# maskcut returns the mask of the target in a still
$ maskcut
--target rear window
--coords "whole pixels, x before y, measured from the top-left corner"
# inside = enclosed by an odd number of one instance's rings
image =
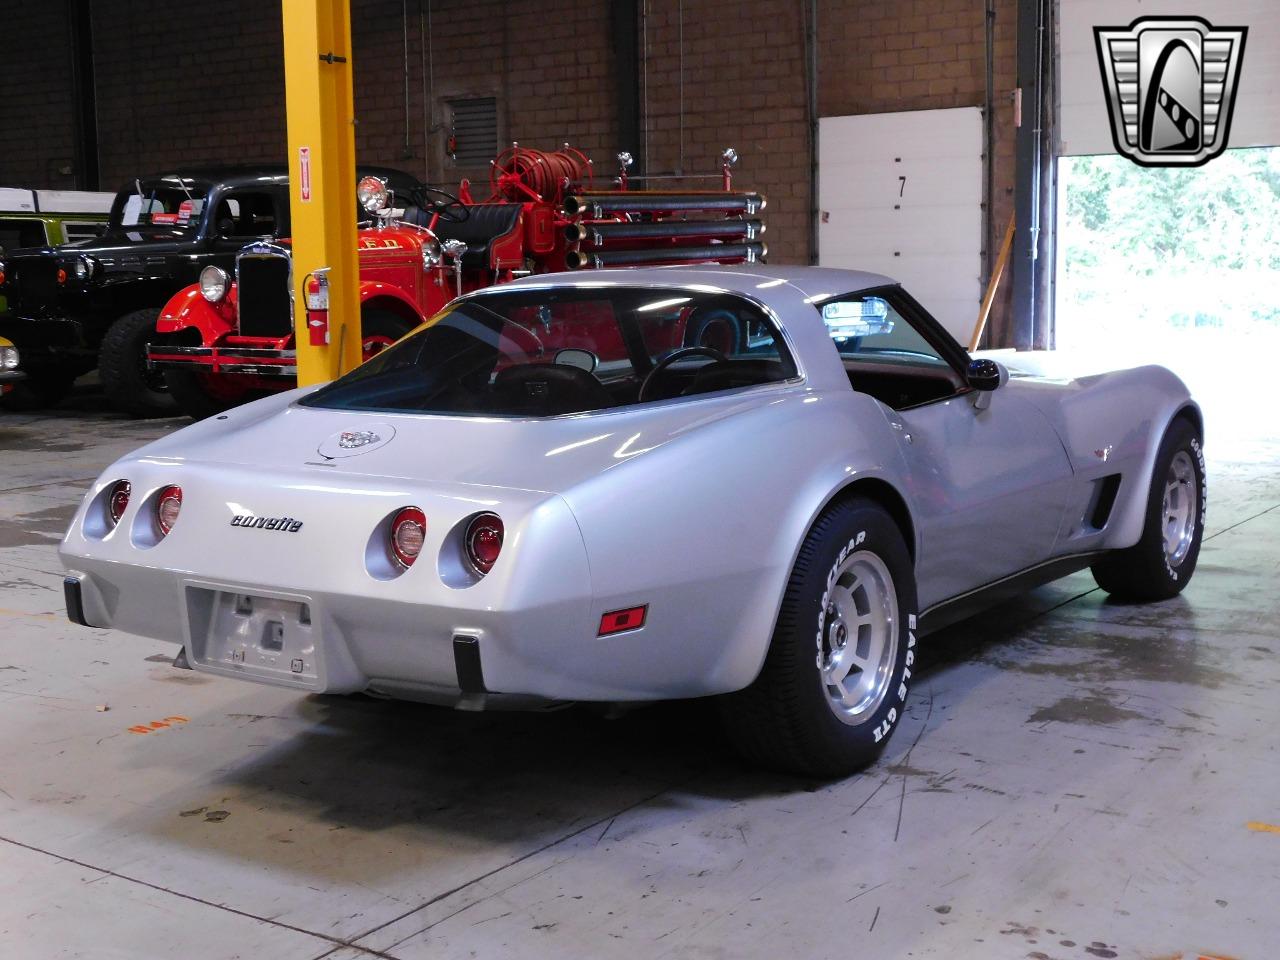
[[[447,415],[544,417],[605,410],[653,401],[686,398],[789,380],[797,375],[796,365],[773,322],[755,305],[738,297],[696,291],[618,287],[606,289],[517,290],[485,295],[455,303],[401,342],[300,402],[307,406],[344,410],[405,411]]]
[[[0,218],[0,252],[28,247],[36,247],[45,245],[47,239],[44,224],[41,220],[35,220],[16,218]]]
[[[179,184],[175,179],[156,181],[140,181],[135,183],[133,192],[121,192],[114,201],[111,219],[113,225],[129,229],[154,228],[182,231],[198,227],[205,201],[206,187],[194,182]]]

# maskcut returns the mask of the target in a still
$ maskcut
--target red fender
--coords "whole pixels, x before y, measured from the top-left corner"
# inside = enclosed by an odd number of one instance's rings
[[[395,301],[394,304],[387,303],[387,309],[401,314],[406,319],[417,325],[426,319],[414,298],[401,287],[381,281],[361,281],[359,289],[360,301],[362,305],[373,300],[384,301]]]
[[[235,327],[235,286],[219,304],[212,304],[201,295],[199,284],[195,284],[178,292],[164,305],[157,323],[157,333],[175,333],[192,328],[199,329],[202,345],[211,346],[228,334],[233,332]]]

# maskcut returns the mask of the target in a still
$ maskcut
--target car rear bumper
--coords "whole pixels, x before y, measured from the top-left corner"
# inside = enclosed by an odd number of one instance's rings
[[[650,700],[695,695],[703,684],[683,671],[694,664],[673,664],[675,676],[620,676],[612,651],[617,639],[603,641],[590,629],[590,596],[563,597],[500,613],[478,606],[471,609],[371,599],[366,596],[267,589],[252,585],[208,581],[159,570],[80,560],[64,581],[68,619],[84,626],[117,629],[182,644],[191,667],[196,671],[316,693],[344,694],[362,692],[465,707],[534,705],[539,702]]]

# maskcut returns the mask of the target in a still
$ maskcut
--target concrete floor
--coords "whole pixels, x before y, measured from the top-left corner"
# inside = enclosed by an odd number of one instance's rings
[[[453,713],[414,705],[309,697],[171,669],[174,646],[66,623],[54,546],[87,482],[114,457],[179,425],[177,421],[136,422],[100,412],[100,397],[83,391],[55,415],[0,415],[0,956],[25,958],[332,958],[680,957],[1075,958],[1276,957],[1280,952],[1280,807],[1280,663],[1280,445],[1265,437],[1216,445],[1210,413],[1210,528],[1196,577],[1182,598],[1149,608],[1111,604],[1082,573],[929,640],[906,719],[879,765],[842,783],[820,784],[753,772],[734,761],[704,704],[656,706],[610,722],[580,709],[543,715]]]

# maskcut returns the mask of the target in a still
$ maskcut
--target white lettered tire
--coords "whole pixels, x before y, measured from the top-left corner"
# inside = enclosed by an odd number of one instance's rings
[[[797,773],[826,777],[847,775],[873,763],[901,722],[917,654],[915,634],[916,592],[912,561],[900,528],[880,505],[861,498],[835,504],[818,518],[800,550],[781,605],[775,630],[759,677],[745,690],[720,698],[728,732],[738,749],[753,762]]]
[[[1172,422],[1162,439],[1149,484],[1144,528],[1139,542],[1132,547],[1108,554],[1091,567],[1098,584],[1116,599],[1140,602],[1158,601],[1172,598],[1183,590],[1194,573],[1204,533],[1207,497],[1207,482],[1201,438],[1195,425],[1181,416]]]

